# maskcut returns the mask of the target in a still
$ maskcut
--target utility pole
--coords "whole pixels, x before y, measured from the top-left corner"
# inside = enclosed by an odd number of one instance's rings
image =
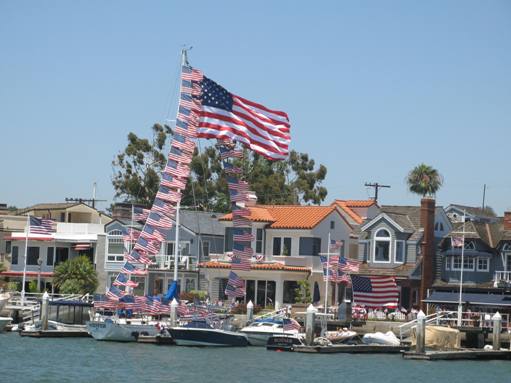
[[[483,213],[485,209],[485,202],[486,188],[486,184],[484,184],[483,187],[483,192],[482,207]]]
[[[375,192],[374,193],[374,201],[377,202],[378,198],[378,193],[380,188],[388,188],[392,187],[389,185],[385,185],[377,183],[379,182],[371,183],[367,183],[366,181],[365,185],[366,187],[370,187],[374,188]]]

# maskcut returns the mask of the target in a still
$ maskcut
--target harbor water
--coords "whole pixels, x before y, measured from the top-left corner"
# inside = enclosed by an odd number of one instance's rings
[[[148,344],[105,342],[99,342],[90,338],[46,339],[23,338],[14,333],[0,333],[0,383],[45,382],[124,382],[241,382],[246,383],[259,382],[340,382],[344,383],[399,382],[447,382],[451,383],[490,382],[508,382],[511,375],[511,361],[445,361],[431,362],[402,360],[401,355],[352,355],[348,354],[318,355],[268,351],[263,347],[232,348],[203,348],[168,346],[159,346]]]

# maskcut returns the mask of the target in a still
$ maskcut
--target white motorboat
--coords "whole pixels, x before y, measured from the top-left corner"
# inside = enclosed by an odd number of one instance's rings
[[[6,326],[11,323],[12,319],[11,317],[0,317],[0,332],[3,332]]]
[[[325,334],[325,338],[327,338],[330,342],[335,343],[342,343],[352,339],[357,336],[357,333],[346,328],[336,331],[327,331]]]
[[[11,296],[10,293],[0,293],[0,313],[1,313]]]
[[[400,341],[392,331],[389,331],[385,333],[378,332],[365,334],[362,339],[363,344],[374,344],[392,346],[400,346]]]
[[[269,338],[273,336],[286,335],[290,336],[298,334],[299,330],[284,331],[282,321],[266,320],[264,321],[256,321],[245,327],[240,330],[240,332],[246,335],[248,339],[250,345],[255,346],[266,346]]]
[[[87,330],[92,337],[97,340],[108,341],[117,341],[124,342],[137,341],[138,335],[156,336],[160,331],[156,321],[145,321],[141,319],[134,319],[130,320],[115,318],[100,319],[96,318],[94,320],[86,322]]]

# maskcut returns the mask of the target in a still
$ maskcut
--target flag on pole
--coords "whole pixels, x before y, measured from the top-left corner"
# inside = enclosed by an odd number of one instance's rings
[[[330,243],[330,250],[332,251],[336,251],[338,250],[342,247],[343,243],[342,241],[338,240],[331,240]]]
[[[151,210],[140,207],[134,207],[133,210],[133,219],[136,221],[140,222],[144,222],[147,218],[147,217]]]
[[[291,318],[284,318],[283,321],[283,330],[286,331],[295,331],[295,330],[299,331],[301,328],[301,326],[295,319]]]
[[[348,259],[345,257],[339,257],[339,270],[343,272],[358,272],[360,267],[360,262],[355,260]]]
[[[284,112],[270,109],[262,105],[233,94],[207,77],[203,76],[202,80],[195,83],[196,87],[192,94],[200,101],[199,118],[197,137],[208,138],[227,139],[240,142],[247,147],[271,160],[282,160],[288,155],[290,139],[290,125],[288,115]]]
[[[37,234],[51,234],[55,232],[53,225],[56,222],[50,219],[39,218],[31,216],[29,216],[29,224],[28,233]]]
[[[353,289],[353,298],[356,303],[361,305],[365,305],[369,307],[388,307],[390,308],[398,306],[399,294],[398,288],[394,277],[388,276],[360,276],[352,275],[351,277]]]

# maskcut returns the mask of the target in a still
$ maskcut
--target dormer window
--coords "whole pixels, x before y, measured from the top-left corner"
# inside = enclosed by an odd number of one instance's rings
[[[444,227],[442,222],[436,222],[434,228],[435,231],[444,231]]]
[[[511,252],[511,244],[509,243],[507,243],[503,246],[502,251],[507,252]]]
[[[466,251],[467,250],[475,250],[475,245],[473,241],[468,241],[470,242],[466,242],[464,247]]]
[[[390,258],[391,250],[390,252],[391,242],[391,237],[389,231],[385,229],[379,229],[375,234],[374,238],[373,255],[373,261],[376,263],[390,263]]]

